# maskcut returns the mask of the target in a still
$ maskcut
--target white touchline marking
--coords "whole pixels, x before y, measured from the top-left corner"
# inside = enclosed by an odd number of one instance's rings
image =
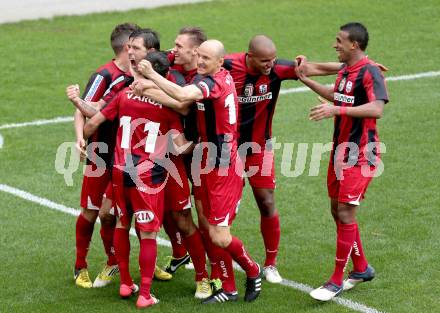
[[[25,191],[6,185],[0,183],[0,190],[28,201],[33,202],[46,207],[52,209],[75,216],[80,215],[80,210],[67,207],[61,204],[56,203],[50,200],[40,197],[34,195]],[[341,297],[337,297],[332,300],[338,304],[362,313],[384,313],[375,309],[353,301]],[[306,293],[309,293],[313,288],[308,285],[285,279],[280,284]],[[170,241],[158,237],[157,240],[158,244],[164,246],[171,247]],[[238,264],[234,264],[234,268],[243,271]],[[132,236],[136,236],[135,230],[131,229],[130,233]],[[99,224],[99,219],[96,220]]]
[[[414,74],[398,76],[385,77],[386,82],[391,81],[397,81],[412,80],[422,78],[428,78],[433,77],[440,76],[440,71],[429,71],[431,72],[426,72]],[[295,88],[283,89],[280,91],[280,95],[283,94],[299,93],[311,91],[308,87],[299,87]],[[325,86],[333,86],[333,84],[329,84]]]
[[[58,117],[51,119],[37,120],[29,122],[17,123],[8,124],[0,125],[0,129],[6,129],[23,127],[30,126],[36,126],[50,124],[55,124],[60,123],[69,122],[73,121],[73,117],[66,116],[64,117]],[[385,81],[397,81],[412,80],[422,78],[428,78],[433,77],[440,76],[440,71],[431,71],[429,72],[425,72],[421,73],[398,76],[387,77]],[[307,92],[312,91],[307,87],[295,87],[297,88],[281,89],[280,91],[280,95],[295,93]],[[333,86],[330,84],[326,86]]]
[[[0,191],[2,191],[14,195],[18,197],[38,204],[54,210],[69,214],[75,216],[79,215],[81,211],[78,209],[71,208],[44,198],[36,196],[32,194],[22,190],[2,184],[0,184]],[[157,240],[158,244],[165,246],[172,247],[169,241],[158,237]],[[136,237],[136,232],[132,228],[130,234]],[[100,224],[99,218],[95,221]]]
[[[3,136],[0,134],[0,149],[3,148],[4,140]]]
[[[3,129],[7,129],[24,127],[29,126],[36,126],[50,124],[54,124],[67,122],[71,122],[73,121],[73,117],[69,116],[65,117],[58,117],[51,119],[37,120],[29,122],[17,123],[8,124],[0,125],[0,130]]]

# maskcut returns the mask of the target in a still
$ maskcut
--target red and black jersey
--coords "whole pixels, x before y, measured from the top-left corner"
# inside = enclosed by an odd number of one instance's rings
[[[196,102],[197,110],[197,124],[201,142],[214,144],[217,153],[207,156],[210,164],[217,166],[229,166],[231,158],[235,160],[237,148],[237,114],[238,104],[236,92],[233,79],[227,70],[221,67],[221,70],[212,76],[211,75],[205,76],[197,75],[193,83],[202,91],[203,99]]]
[[[197,129],[197,114],[195,106],[191,106],[189,111],[187,115],[181,117],[184,129],[184,133],[187,140],[190,141],[197,142],[199,137]],[[189,71],[185,70],[182,65],[174,64],[175,55],[171,50],[167,55],[171,65],[171,72],[179,72],[184,77],[186,84],[190,84],[194,79],[197,74],[197,68]],[[176,83],[180,85],[177,81]]]
[[[102,109],[101,113],[110,121],[119,120],[119,127],[117,132],[114,159],[114,167],[127,173],[133,173],[146,183],[145,179],[152,179],[152,183],[158,183],[164,178],[165,170],[160,164],[166,157],[171,134],[178,134],[183,132],[179,116],[176,112],[149,98],[144,96],[137,96],[131,93],[126,93],[131,89],[127,88],[121,91],[111,102]],[[127,177],[124,179],[127,184]],[[139,169],[145,169],[140,172]]]
[[[373,61],[369,60],[366,56],[362,60],[351,66],[344,65],[338,73],[334,89],[334,105],[338,106],[351,107],[359,106],[377,100],[382,100],[386,103],[389,101],[384,78],[380,70]],[[337,160],[361,165],[366,164],[374,165],[380,155],[379,146],[379,140],[376,125],[376,119],[372,118],[357,118],[337,115],[334,121],[334,134],[333,136],[334,148],[332,155],[334,161],[336,148],[340,143],[353,143],[357,145],[358,149],[348,146],[340,150],[341,154],[337,156]],[[366,148],[369,143],[378,143],[373,145],[367,151]]]
[[[87,101],[96,102],[102,99],[108,102],[122,89],[130,84],[132,80],[131,74],[122,71],[121,69],[117,67],[113,60],[98,68],[94,74],[90,78],[83,95],[83,99]],[[100,126],[94,134],[89,138],[88,143],[94,143],[101,142],[106,144],[108,148],[107,152],[98,149],[92,145],[92,160],[87,159],[88,165],[90,162],[97,163],[93,159],[93,155],[97,155],[104,160],[105,164],[109,167],[113,153],[117,127],[117,123],[107,121],[100,125]]]
[[[239,104],[239,124],[238,128],[239,134],[239,144],[247,142],[254,142],[263,147],[268,139],[272,138],[272,121],[276,103],[281,86],[281,81],[289,79],[297,79],[295,71],[296,62],[279,59],[275,61],[275,64],[269,75],[264,75],[252,72],[246,65],[246,53],[236,53],[225,56],[224,67],[229,71],[234,80]]]

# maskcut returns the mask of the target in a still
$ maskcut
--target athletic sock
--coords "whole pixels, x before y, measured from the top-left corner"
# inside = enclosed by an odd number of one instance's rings
[[[354,271],[357,272],[363,272],[367,269],[368,263],[364,253],[362,244],[360,236],[359,227],[357,223],[355,225],[356,231],[356,235],[351,254],[351,256],[353,263]]]
[[[172,257],[179,259],[185,256],[187,252],[184,242],[183,236],[182,235],[177,228],[176,224],[171,215],[171,212],[165,212],[164,214],[163,227],[170,240],[172,247]]]
[[[130,274],[129,269],[130,244],[129,237],[129,231],[125,229],[119,228],[115,228],[114,235],[114,246],[120,274],[120,283],[130,286],[133,284],[133,281]]]
[[[335,268],[330,280],[337,285],[341,286],[342,285],[345,268],[349,259],[355,238],[356,233],[355,224],[345,224],[337,223],[337,242],[336,249]]]
[[[274,267],[276,264],[276,259],[278,252],[279,245],[280,239],[280,224],[279,217],[278,213],[271,217],[265,217],[261,216],[260,227],[263,238],[266,254],[266,259],[264,265],[265,266],[273,265]]]
[[[206,269],[206,257],[205,250],[202,239],[200,233],[198,229],[191,235],[186,237],[185,236],[184,244],[185,242],[186,249],[189,253],[193,262],[196,275],[195,281],[200,281],[204,278],[207,278],[208,276]]]
[[[108,258],[107,263],[107,265],[111,266],[117,264],[117,260],[114,251],[113,243],[114,231],[115,230],[114,226],[107,226],[101,225],[100,233],[103,244]]]
[[[139,294],[146,298],[150,298],[150,291],[153,277],[156,263],[157,253],[157,243],[155,239],[142,239],[140,242],[139,265],[141,274],[141,283],[140,290]]]
[[[76,258],[75,267],[76,269],[87,268],[87,263],[86,259],[88,252],[89,247],[93,232],[94,227],[94,223],[90,222],[81,214],[77,217],[76,228]]]
[[[246,273],[247,277],[254,278],[259,275],[259,268],[256,262],[252,260],[252,259],[247,252],[242,242],[236,237],[232,236],[232,241],[226,249],[230,254],[233,259],[239,264]]]

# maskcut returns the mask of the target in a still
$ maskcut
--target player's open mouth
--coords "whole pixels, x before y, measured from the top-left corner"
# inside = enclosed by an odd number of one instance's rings
[[[134,59],[130,59],[130,63],[132,67],[136,67],[136,61]]]

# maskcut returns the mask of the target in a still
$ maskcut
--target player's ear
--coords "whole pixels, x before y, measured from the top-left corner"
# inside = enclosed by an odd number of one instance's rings
[[[219,62],[220,66],[223,66],[224,60],[224,59],[222,56],[220,59],[219,57]]]

